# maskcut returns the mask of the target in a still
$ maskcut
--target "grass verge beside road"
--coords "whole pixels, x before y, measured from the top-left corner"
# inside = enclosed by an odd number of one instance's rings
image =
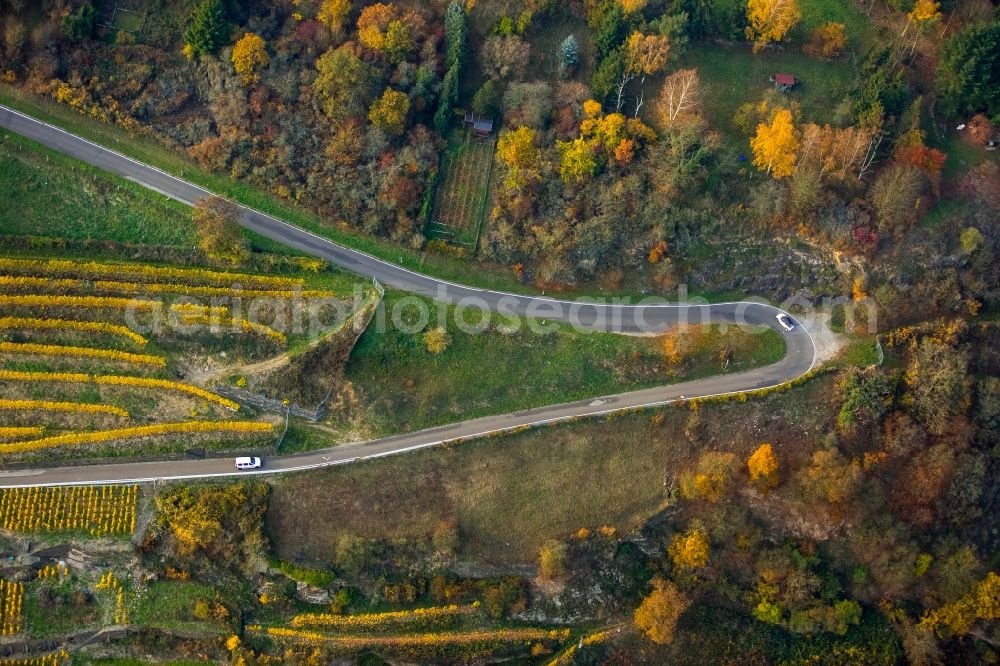
[[[576,331],[570,327],[552,325],[554,332],[536,333],[523,326],[516,332],[505,332],[498,320],[481,333],[463,333],[453,323],[462,313],[448,307],[450,345],[438,355],[428,352],[421,333],[405,333],[388,321],[382,326],[372,326],[360,339],[347,366],[347,374],[361,398],[366,420],[373,434],[382,435],[413,430],[471,418],[587,398],[730,372],[743,371],[777,362],[785,353],[782,337],[770,329],[747,327],[689,327],[676,337],[677,358],[671,364],[666,358],[661,337],[638,337]],[[390,312],[403,296],[390,292],[385,302]],[[479,320],[480,313],[468,313],[469,324]],[[432,313],[435,306],[425,303]]]
[[[4,130],[0,130],[0,179],[4,192],[0,202],[0,234],[53,237],[76,241],[104,239],[133,244],[196,246],[196,233],[188,207],[147,190],[136,184],[115,177]]]

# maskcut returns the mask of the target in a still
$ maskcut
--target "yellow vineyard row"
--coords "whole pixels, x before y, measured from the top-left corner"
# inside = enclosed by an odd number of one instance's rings
[[[127,418],[129,415],[127,411],[121,408],[111,405],[96,403],[86,403],[22,399],[0,399],[0,410],[29,410],[75,412],[80,413],[104,413]]]
[[[193,385],[164,379],[119,375],[93,375],[82,373],[64,373],[17,371],[0,369],[0,380],[13,381],[42,382],[91,383],[102,385],[158,389],[185,393],[220,405],[235,412],[239,409],[239,404],[214,393]],[[0,429],[0,439],[4,435]]]
[[[273,427],[271,423],[252,421],[187,421],[95,431],[72,433],[0,445],[0,453],[15,453],[69,445],[84,445],[126,439],[186,433],[230,432],[255,433],[272,432]]]
[[[126,338],[140,345],[148,344],[148,339],[125,326],[106,322],[49,318],[13,317],[0,317],[0,329],[57,330],[72,330],[113,335]]]
[[[186,325],[190,325],[214,327],[222,327],[226,326],[237,327],[244,332],[259,334],[277,341],[283,345],[287,340],[286,335],[266,325],[251,322],[247,320],[238,320],[227,317],[216,317],[200,314],[183,315],[179,323]]]
[[[131,310],[135,312],[152,312],[164,307],[164,303],[154,300],[113,297],[51,295],[39,294],[10,295],[0,294],[0,307],[69,308]],[[169,305],[169,310],[179,315],[181,324],[208,325],[235,325],[245,332],[260,334],[284,343],[287,337],[278,331],[265,325],[229,318],[229,307],[222,305],[205,305],[193,303],[175,303]],[[58,319],[49,319],[18,317],[4,317],[0,322],[8,322],[7,326],[0,324],[0,328],[72,328],[121,334],[145,344],[146,338],[123,326],[102,322],[92,322]],[[61,325],[54,322],[68,322]]]
[[[149,312],[158,310],[163,306],[162,302],[157,300],[114,297],[90,296],[77,296],[42,294],[33,294],[15,295],[1,294],[0,299],[0,306],[13,307],[50,308],[77,308],[131,310],[137,312]]]
[[[46,309],[51,308],[71,308],[125,310],[135,312],[154,312],[162,309],[165,304],[158,300],[116,297],[39,294],[22,294],[18,295],[0,294],[0,306],[13,307],[25,307]],[[200,314],[220,316],[227,316],[230,308],[220,305],[205,305],[190,303],[176,303],[169,306],[169,311],[181,314]]]
[[[0,490],[0,528],[14,532],[74,532],[85,531],[94,536],[132,533],[135,527],[138,486],[134,484],[123,486],[91,486],[16,488]]]
[[[390,624],[397,624],[403,622],[440,619],[453,617],[473,611],[473,606],[453,605],[424,608],[411,610],[351,615],[339,615],[327,613],[307,613],[294,616],[290,622],[291,627],[313,627],[329,629],[341,629],[360,628],[371,629]]]
[[[10,657],[0,659],[0,666],[64,666],[70,663],[70,657],[68,652],[61,650],[61,651],[38,657]]]
[[[193,303],[176,303],[170,305],[170,311],[183,315],[198,315],[220,317],[226,317],[229,313],[229,307],[220,305],[204,305]]]
[[[76,279],[55,278],[32,276],[20,276],[0,275],[0,287],[6,291],[38,288],[61,291],[69,291],[79,289],[84,286],[84,282]]]
[[[30,343],[19,343],[0,341],[0,353],[9,353],[63,357],[94,358],[143,365],[150,365],[162,368],[166,366],[166,361],[163,357],[144,354],[138,354],[124,351],[84,347]]]
[[[275,298],[279,299],[306,298],[332,298],[335,294],[329,291],[317,290],[302,290],[248,289],[234,285],[226,287],[222,286],[196,286],[171,283],[134,283],[111,281],[95,281],[95,287],[98,291],[133,294],[144,293],[166,293],[209,297],[214,296],[253,299],[251,298]]]
[[[25,275],[0,275],[0,290],[6,291],[23,290],[35,290],[52,291],[57,293],[90,290],[107,293],[142,294],[171,294],[191,296],[240,298],[248,299],[261,298],[292,299],[297,298],[331,298],[335,296],[333,292],[321,290],[244,288],[242,284],[235,282],[228,286],[210,286],[152,282],[148,283],[99,280],[90,281],[70,278],[59,278]]]
[[[113,572],[107,571],[101,578],[96,587],[98,590],[107,589],[115,592],[116,602],[114,614],[114,623],[117,625],[123,625],[128,623],[126,609],[126,605],[123,587]]]
[[[478,630],[379,636],[336,636],[310,631],[281,627],[270,627],[250,626],[247,630],[260,631],[274,638],[289,639],[293,641],[306,644],[335,646],[352,650],[360,650],[375,647],[407,647],[506,643],[545,640],[566,640],[569,636],[569,630],[550,630],[531,628],[520,628],[489,630]]]
[[[8,426],[0,426],[0,441],[7,441],[26,438],[33,437],[42,434],[43,428],[39,426],[26,426],[22,427]]]
[[[141,280],[171,280],[193,284],[213,284],[230,285],[236,283],[248,286],[264,288],[291,289],[301,286],[305,281],[299,278],[234,273],[196,268],[191,269],[153,266],[141,264],[119,263],[78,262],[66,260],[40,260],[5,258],[0,258],[0,271],[16,273],[31,273],[55,276],[80,277],[93,279],[102,278]]]
[[[13,582],[0,579],[0,635],[8,636],[19,633],[23,627],[23,595],[24,587],[22,582]]]

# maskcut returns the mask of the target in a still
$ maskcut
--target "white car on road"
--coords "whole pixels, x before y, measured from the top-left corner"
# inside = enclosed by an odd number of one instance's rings
[[[788,315],[784,313],[779,313],[781,314],[776,315],[776,319],[783,329],[787,331],[791,331],[794,329],[795,323],[793,319]]]
[[[235,459],[235,469],[242,470],[256,469],[262,467],[262,459],[258,457],[239,457]]]

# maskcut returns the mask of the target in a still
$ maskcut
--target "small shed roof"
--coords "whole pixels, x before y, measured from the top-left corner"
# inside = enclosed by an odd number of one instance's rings
[[[773,78],[774,82],[781,85],[785,85],[794,86],[797,82],[795,76],[790,74],[780,73],[774,73]]]
[[[478,117],[474,124],[474,130],[484,132],[492,132],[493,128],[493,122],[492,118]]]

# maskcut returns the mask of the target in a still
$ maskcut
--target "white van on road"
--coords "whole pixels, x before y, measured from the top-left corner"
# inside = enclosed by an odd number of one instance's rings
[[[239,457],[235,459],[235,465],[236,469],[241,470],[256,469],[262,467],[262,459],[257,457]]]

